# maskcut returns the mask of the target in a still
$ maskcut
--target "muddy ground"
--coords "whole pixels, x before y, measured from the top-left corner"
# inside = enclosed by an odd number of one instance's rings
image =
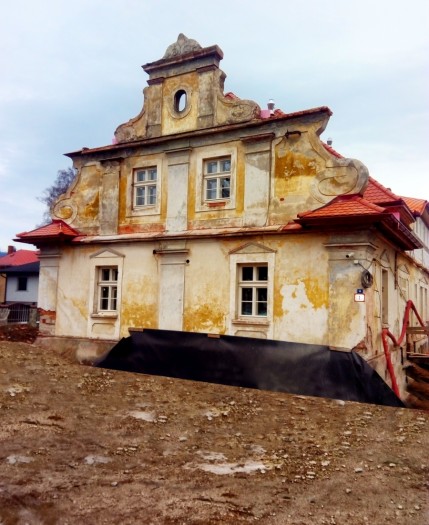
[[[76,363],[71,355],[41,350],[35,344],[0,339],[0,525],[83,524],[127,524],[206,525],[252,523],[279,525],[361,525],[398,524],[427,525],[429,521],[429,413],[410,409],[399,409],[214,385],[98,369]]]

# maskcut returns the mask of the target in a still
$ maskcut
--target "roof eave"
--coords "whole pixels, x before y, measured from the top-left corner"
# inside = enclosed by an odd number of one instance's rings
[[[43,237],[41,236],[30,236],[23,238],[15,238],[14,242],[24,243],[33,245],[37,247],[42,246],[57,244],[66,244],[71,241],[78,236],[73,236],[62,234],[60,234],[54,237],[50,236]]]
[[[124,149],[155,144],[168,142],[173,140],[210,135],[246,128],[265,127],[271,122],[279,122],[297,119],[308,116],[325,114],[329,117],[333,114],[328,106],[320,106],[320,107],[274,116],[268,119],[256,119],[244,122],[194,130],[180,133],[148,138],[143,138],[131,141],[114,144],[93,148],[83,148],[79,150],[63,154],[72,159],[81,157],[97,153],[110,152],[118,152]]]
[[[306,228],[323,230],[340,229],[349,228],[351,224],[357,229],[363,226],[374,226],[395,242],[399,248],[407,251],[421,248],[422,244],[412,231],[405,226],[390,213],[380,213],[368,215],[356,215],[328,217],[318,217],[297,219],[296,222]]]

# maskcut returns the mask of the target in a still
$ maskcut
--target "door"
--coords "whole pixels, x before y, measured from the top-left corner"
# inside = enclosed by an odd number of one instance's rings
[[[185,261],[183,255],[171,254],[163,254],[160,259],[160,274],[159,297],[159,329],[174,330],[183,330],[183,308],[184,294],[185,272]]]

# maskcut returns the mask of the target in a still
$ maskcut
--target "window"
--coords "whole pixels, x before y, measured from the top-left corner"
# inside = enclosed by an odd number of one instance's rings
[[[177,113],[181,113],[182,112],[186,109],[187,105],[187,93],[183,89],[176,91],[174,98],[174,109]]]
[[[98,280],[97,284],[98,296],[98,312],[116,312],[117,308],[118,273],[118,267],[100,267],[98,270]]]
[[[222,215],[223,211],[236,209],[236,189],[237,179],[235,176],[237,169],[237,148],[231,144],[227,146],[223,145],[205,146],[197,149],[195,153],[196,178],[195,185],[195,208],[196,212],[210,212],[208,219],[212,218],[214,214]],[[207,216],[203,215],[198,218],[204,221]]]
[[[147,168],[138,169],[134,171],[134,196],[133,201],[135,207],[154,206],[157,201],[157,167],[149,167]]]
[[[18,277],[17,290],[18,291],[27,291],[27,287],[28,279],[27,277]]]
[[[209,159],[204,161],[204,193],[206,201],[226,200],[230,199],[231,193],[231,156],[221,158]]]
[[[229,253],[230,259],[229,264],[230,298],[229,333],[235,335],[273,339],[274,333],[273,311],[275,267],[276,252],[269,247],[255,242],[250,242],[237,247]]]
[[[267,317],[268,305],[268,265],[242,265],[238,267],[238,298],[239,317]]]

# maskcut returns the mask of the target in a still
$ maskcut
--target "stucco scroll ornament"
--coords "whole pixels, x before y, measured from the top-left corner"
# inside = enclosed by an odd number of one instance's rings
[[[327,203],[337,196],[351,194],[362,194],[364,191],[368,182],[369,173],[367,167],[358,160],[354,159],[341,158],[334,161],[328,161],[326,164],[326,169],[319,173],[314,180],[310,189],[311,194],[318,202]]]
[[[195,40],[187,38],[183,33],[180,33],[176,42],[168,46],[168,47],[163,57],[165,59],[180,55],[186,54],[194,51],[198,51],[202,49],[201,45]]]
[[[77,213],[77,207],[75,203],[69,198],[65,198],[56,202],[51,212],[52,218],[57,219],[61,219],[67,223],[72,223],[76,217]]]
[[[60,196],[59,198],[53,206],[51,210],[51,217],[54,219],[60,219],[69,224],[71,224],[75,219],[77,215],[77,205],[67,193]]]
[[[260,113],[260,108],[258,104],[251,100],[241,99],[237,97],[233,99],[227,98],[222,94],[218,94],[218,98],[217,124],[229,124],[242,122],[246,122],[259,117]]]
[[[77,215],[78,211],[77,205],[72,196],[73,195],[73,191],[77,184],[80,177],[80,169],[78,169],[75,177],[73,181],[65,193],[59,196],[56,201],[51,208],[50,213],[52,219],[60,219],[69,224],[71,224],[75,219]]]

